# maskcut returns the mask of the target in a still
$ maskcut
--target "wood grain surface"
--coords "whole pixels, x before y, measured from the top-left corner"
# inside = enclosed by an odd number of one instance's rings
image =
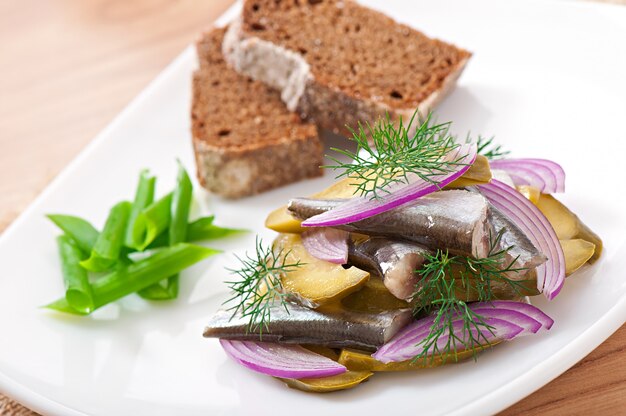
[[[188,44],[231,4],[233,0],[0,0],[0,231],[6,227],[86,144]],[[626,414],[626,325],[570,370],[538,391],[506,410],[501,415],[563,415]],[[0,416],[24,416],[34,414],[0,394]]]

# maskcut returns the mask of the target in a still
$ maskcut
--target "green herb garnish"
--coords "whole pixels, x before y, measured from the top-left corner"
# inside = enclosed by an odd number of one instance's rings
[[[72,238],[65,235],[61,235],[57,237],[57,243],[61,264],[61,268],[66,290],[66,297],[68,304],[72,305],[79,313],[89,313],[93,311],[95,307],[93,292],[88,277],[88,272],[79,263],[86,258],[85,253],[81,250],[79,246]]]
[[[364,126],[360,122],[356,131],[348,127],[352,133],[352,139],[357,144],[356,151],[334,148],[332,150],[348,158],[348,163],[329,156],[336,164],[323,167],[343,170],[336,178],[347,177],[356,179],[354,194],[378,200],[390,192],[388,186],[399,183],[409,184],[412,175],[425,181],[436,184],[434,177],[454,171],[465,155],[449,160],[449,154],[459,146],[449,132],[450,122],[439,124],[432,122],[432,113],[417,127],[415,133],[410,133],[417,116],[417,111],[405,126],[400,118],[397,128],[388,115],[373,126],[366,122]]]
[[[145,250],[152,242],[156,240],[159,235],[167,234],[163,232],[168,229],[171,219],[171,209],[172,193],[170,192],[152,203],[143,209],[134,222],[132,232],[133,245],[131,247],[139,251]]]
[[[425,264],[418,272],[421,278],[417,285],[417,290],[413,296],[415,316],[432,313],[435,317],[428,334],[418,345],[422,347],[422,352],[415,357],[414,361],[432,359],[440,355],[444,361],[450,356],[455,357],[457,352],[467,350],[473,351],[474,359],[479,351],[491,345],[486,334],[493,334],[493,329],[482,316],[470,309],[467,302],[460,297],[458,291],[458,280],[467,292],[474,291],[478,294],[478,301],[487,302],[495,299],[493,288],[494,282],[500,282],[509,286],[518,294],[522,294],[523,284],[508,277],[509,273],[519,272],[526,269],[513,267],[518,258],[506,263],[506,255],[512,247],[498,250],[504,230],[503,228],[494,238],[490,238],[490,247],[487,257],[480,259],[462,256],[450,256],[448,251],[439,250],[433,255],[427,255]],[[442,336],[448,336],[447,341],[441,349],[437,344]],[[455,330],[453,324],[460,319],[462,323],[462,331]],[[458,348],[459,343],[463,348]]]
[[[193,187],[190,179],[186,171],[179,161],[177,180],[171,199],[169,208],[170,216],[170,220],[168,226],[168,244],[171,245],[187,241],[187,236],[188,220],[192,197]],[[149,300],[165,300],[174,299],[178,296],[179,286],[179,277],[177,274],[169,276],[167,280],[148,287],[139,292],[140,296]]]
[[[75,242],[87,258],[90,254],[100,234],[89,222],[81,218],[68,215],[54,214],[50,214],[46,216],[69,237]]]
[[[150,256],[128,265],[121,265],[114,271],[95,280],[91,286],[94,302],[92,311],[114,301],[152,285],[163,279],[175,274],[208,257],[219,253],[220,251],[186,243],[180,243],[173,246],[161,249]],[[44,307],[59,311],[79,315],[84,315],[89,313],[85,310],[78,310],[70,298],[64,297]]]
[[[490,160],[502,158],[511,152],[503,149],[501,145],[494,144],[494,137],[486,138],[478,135],[477,144],[477,153],[484,156]]]
[[[222,227],[214,224],[215,217],[211,215],[209,216],[202,217],[187,224],[187,229],[186,242],[196,242],[221,238],[248,232],[248,230],[242,229]],[[147,249],[151,249],[163,247],[169,245],[169,237],[168,233],[162,232],[159,236],[150,243]]]
[[[125,239],[125,245],[128,247],[137,248],[141,246],[141,242],[136,238],[135,229],[136,228],[135,224],[142,211],[153,203],[156,183],[156,177],[149,174],[148,170],[142,170],[140,173],[138,184],[136,188],[135,196],[130,213],[126,230]]]
[[[261,239],[257,236],[255,244],[255,252],[252,256],[247,253],[244,259],[236,256],[242,266],[238,269],[226,269],[240,279],[226,282],[234,295],[223,304],[233,303],[228,310],[233,312],[233,317],[238,314],[249,319],[247,330],[251,332],[258,330],[262,336],[263,329],[268,330],[271,317],[271,308],[278,302],[288,312],[287,294],[284,293],[281,279],[285,274],[303,265],[298,259],[295,263],[290,263],[288,259],[290,252],[282,249],[277,252],[271,247],[265,247]]]
[[[214,224],[214,216],[206,216],[198,219],[188,224],[187,237],[187,241],[191,242],[196,241],[200,241],[221,238],[247,232],[249,230],[232,228],[221,227]]]
[[[192,264],[219,251],[192,245],[187,242],[219,238],[244,231],[237,229],[223,228],[213,224],[214,216],[202,217],[190,223],[188,219],[192,196],[192,184],[184,168],[179,164],[178,179],[174,190],[153,203],[156,179],[146,171],[141,172],[133,203],[123,202],[116,204],[111,209],[101,233],[87,221],[78,217],[63,215],[47,215],[64,233],[57,239],[66,293],[65,297],[47,306],[47,308],[70,313],[85,315],[104,305],[130,293],[138,292],[144,299],[155,300],[175,299],[178,293],[178,273]],[[135,262],[137,252],[143,252],[148,246],[151,250]],[[89,271],[101,272],[108,271],[106,275],[89,275]]]
[[[110,270],[115,266],[120,256],[123,247],[127,224],[131,209],[131,202],[123,201],[118,203],[111,208],[103,229],[96,240],[88,259],[81,261],[81,266],[90,271],[99,272]]]

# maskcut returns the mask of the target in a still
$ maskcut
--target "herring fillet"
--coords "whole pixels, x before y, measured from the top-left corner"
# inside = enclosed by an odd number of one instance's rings
[[[417,244],[405,241],[388,239],[384,237],[373,237],[364,241],[356,242],[350,241],[348,252],[348,263],[357,267],[381,278],[385,286],[391,294],[400,299],[407,300],[411,298],[420,279],[417,272],[422,266],[425,260],[425,255],[432,254],[429,250]]]
[[[392,338],[398,331],[412,320],[412,313],[410,309],[403,309],[374,314],[346,311],[344,310],[327,314],[293,304],[288,304],[288,312],[280,305],[276,305],[271,308],[271,318],[267,328],[263,328],[261,336],[258,327],[248,331],[249,317],[233,316],[231,311],[219,310],[209,321],[204,332],[204,337],[237,340],[249,340],[297,344],[312,344],[338,348],[355,348],[373,350],[381,346]]]
[[[527,271],[535,268],[546,261],[547,257],[537,249],[527,236],[510,220],[495,207],[491,206],[491,221],[496,233],[504,230],[498,243],[497,247],[493,247],[495,251],[507,250],[505,261],[507,265],[515,261],[514,267],[526,270],[518,273],[523,276]]]
[[[434,193],[415,200],[413,203],[387,211],[366,219],[335,227],[341,229],[373,236],[380,236],[405,239],[435,249],[443,249],[458,254],[483,258],[487,256],[489,251],[489,239],[492,228],[490,222],[490,205],[482,195],[462,190],[448,190]],[[322,200],[297,198],[291,200],[288,206],[289,211],[296,217],[303,220],[330,210],[341,204],[344,200]]]
[[[475,192],[460,190],[449,190],[434,193],[418,199],[414,203],[387,211],[370,218],[336,227],[345,230],[375,236],[407,240],[434,249],[448,250],[453,253],[478,258],[489,257],[491,241],[502,231],[502,235],[493,252],[508,249],[504,263],[508,266],[513,261],[512,267],[522,270],[506,273],[513,280],[522,280],[526,274],[547,260],[545,254],[540,252],[520,229],[482,196]],[[322,200],[297,198],[290,201],[288,209],[296,218],[305,219],[332,209],[345,200]]]

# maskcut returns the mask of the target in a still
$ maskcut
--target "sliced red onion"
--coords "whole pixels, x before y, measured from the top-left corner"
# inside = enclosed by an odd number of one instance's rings
[[[492,168],[502,170],[508,172],[516,185],[530,185],[539,189],[544,193],[560,193],[564,192],[565,184],[565,173],[562,167],[558,163],[545,159],[524,158],[520,159],[501,159],[489,161]]]
[[[472,310],[482,317],[489,318],[506,317],[507,321],[523,328],[524,334],[535,333],[542,328],[542,324],[535,319],[515,310],[501,309],[496,309],[490,305],[486,305],[483,307],[473,307]]]
[[[420,344],[426,339],[430,332],[430,324],[425,329],[412,336],[404,336],[404,332],[400,332],[389,342],[381,347],[372,357],[384,363],[405,361],[410,360],[424,352],[424,346]],[[492,342],[496,340],[512,339],[525,330],[522,327],[501,319],[495,318],[486,318],[484,322],[486,326],[475,327],[470,329],[471,335],[474,341],[474,347],[483,346],[487,346]],[[435,346],[431,346],[427,355],[432,355],[441,350],[450,342],[452,351],[460,351],[464,350],[464,344],[470,341],[463,342],[469,335],[463,325],[463,321],[460,317],[453,325],[453,329],[454,339],[450,341],[450,334],[448,330],[438,339]],[[481,342],[476,346],[476,341]]]
[[[416,175],[409,175],[411,179],[409,184],[401,183],[392,184],[388,188],[389,193],[381,199],[371,199],[367,197],[354,197],[334,209],[312,217],[303,222],[302,226],[311,227],[334,226],[345,224],[368,218],[412,201],[418,198],[440,190],[445,186],[463,175],[475,161],[477,148],[475,143],[460,145],[450,153],[446,159],[453,161],[458,160],[457,170],[432,177],[433,183],[422,180]]]
[[[308,350],[298,345],[287,345],[274,343],[250,341],[241,341],[220,339],[220,343],[227,354],[237,362],[250,369],[271,376],[286,378],[315,378],[331,376],[343,373],[347,371],[346,367],[328,358]]]
[[[544,329],[550,330],[554,323],[554,320],[538,308],[528,303],[506,300],[490,301],[488,305],[501,309],[506,309],[519,312],[539,322]]]
[[[480,329],[480,339],[478,336],[479,329],[475,327],[469,329],[475,340],[484,340],[486,346],[488,341],[496,339],[510,339],[524,331],[524,328],[512,322],[504,321],[492,314],[493,317],[488,317],[489,313],[484,316],[484,325],[477,325]],[[432,321],[425,324],[420,324],[420,328],[405,333],[402,340],[398,340],[393,349],[405,351],[411,358],[415,356],[416,345],[429,335],[433,323]],[[462,317],[459,316],[452,324],[453,333],[456,338],[453,343],[457,351],[463,350],[464,346],[458,338],[465,339],[467,335]],[[445,333],[439,337],[437,343],[437,349],[441,349],[448,341],[451,335],[447,327]],[[378,350],[376,354],[382,351],[385,346]],[[434,348],[429,351],[429,355],[434,352]]]
[[[524,332],[524,328],[510,322],[497,318],[489,318],[485,317],[483,321],[484,325],[469,328],[469,332],[465,329],[461,320],[454,322],[453,327],[453,336],[451,337],[448,330],[438,338],[436,343],[429,348],[428,355],[430,356],[446,350],[459,352],[465,350],[467,344],[472,343],[474,348],[487,347],[491,343],[497,340],[510,340]],[[412,359],[417,355],[415,352],[415,344],[409,343],[400,348],[404,355],[390,361],[403,361]],[[386,362],[391,362],[383,359],[390,359],[385,356],[379,361]]]
[[[552,226],[540,210],[527,199],[513,188],[496,180],[492,180],[491,183],[478,186],[482,194],[498,209],[521,229],[535,246],[547,256],[549,260],[536,268],[538,289],[550,300],[557,296],[563,285],[565,278],[565,264],[563,251],[555,232]]]
[[[302,234],[302,242],[308,253],[317,258],[326,261],[337,264],[343,264],[347,263],[348,255],[348,246],[349,232],[330,228],[320,228],[306,231]]]
[[[490,342],[497,340],[510,340],[519,335],[525,332],[525,329],[514,323],[498,318],[489,318],[485,316],[482,322],[484,325],[468,328],[474,340],[481,344],[474,346],[488,346]],[[462,351],[469,340],[463,329],[463,323],[459,321],[459,324],[455,323],[454,328],[455,332],[451,342],[449,332],[445,337],[441,337],[437,342],[434,351],[441,351],[447,344],[451,344],[453,351]]]
[[[479,302],[470,304],[469,308],[484,319],[484,323],[490,327],[482,326],[470,329],[473,340],[485,341],[479,345],[486,346],[491,342],[502,340],[509,340],[519,336],[536,332],[542,327],[549,329],[554,321],[534,306],[522,302],[506,301],[496,301],[494,302]],[[423,353],[423,346],[419,344],[428,336],[435,319],[434,314],[414,322],[405,327],[372,356],[383,363],[396,362],[409,360]],[[464,341],[469,335],[463,324],[463,320],[460,315],[452,324],[453,338],[450,342],[450,331],[440,337],[437,342],[428,353],[432,354],[442,350],[449,342],[456,351],[464,350]]]
[[[471,303],[470,308],[479,315],[485,318],[504,319],[509,322],[520,327],[524,330],[523,334],[530,333],[536,333],[542,326],[548,329],[552,326],[553,321],[545,314],[537,308],[531,305],[525,303],[512,301],[495,301],[493,302]],[[406,340],[398,343],[398,346],[406,347],[411,345],[413,339],[426,336],[430,331],[435,319],[434,314],[419,320],[403,329],[403,337]],[[453,323],[457,329],[461,329],[462,321],[461,318]],[[519,335],[523,335],[520,331]]]

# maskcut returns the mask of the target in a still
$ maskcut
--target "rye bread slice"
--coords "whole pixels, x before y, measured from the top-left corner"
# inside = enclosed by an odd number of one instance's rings
[[[199,60],[199,68],[193,75],[192,132],[199,182],[210,191],[231,199],[254,194],[302,179],[321,175],[320,165],[323,161],[323,148],[315,125],[304,121],[296,114],[288,110],[280,99],[279,93],[262,83],[241,75],[228,67],[223,58],[221,49],[225,28],[216,28],[202,35],[196,46]]]
[[[450,44],[429,37],[380,13],[347,0],[245,0],[240,18],[232,23],[223,43],[224,57],[238,71],[259,80],[281,91],[281,97],[288,107],[321,126],[339,133],[346,133],[345,124],[354,127],[358,121],[374,121],[388,113],[394,120],[401,116],[406,120],[417,110],[424,116],[445,96],[462,71],[471,54]]]

